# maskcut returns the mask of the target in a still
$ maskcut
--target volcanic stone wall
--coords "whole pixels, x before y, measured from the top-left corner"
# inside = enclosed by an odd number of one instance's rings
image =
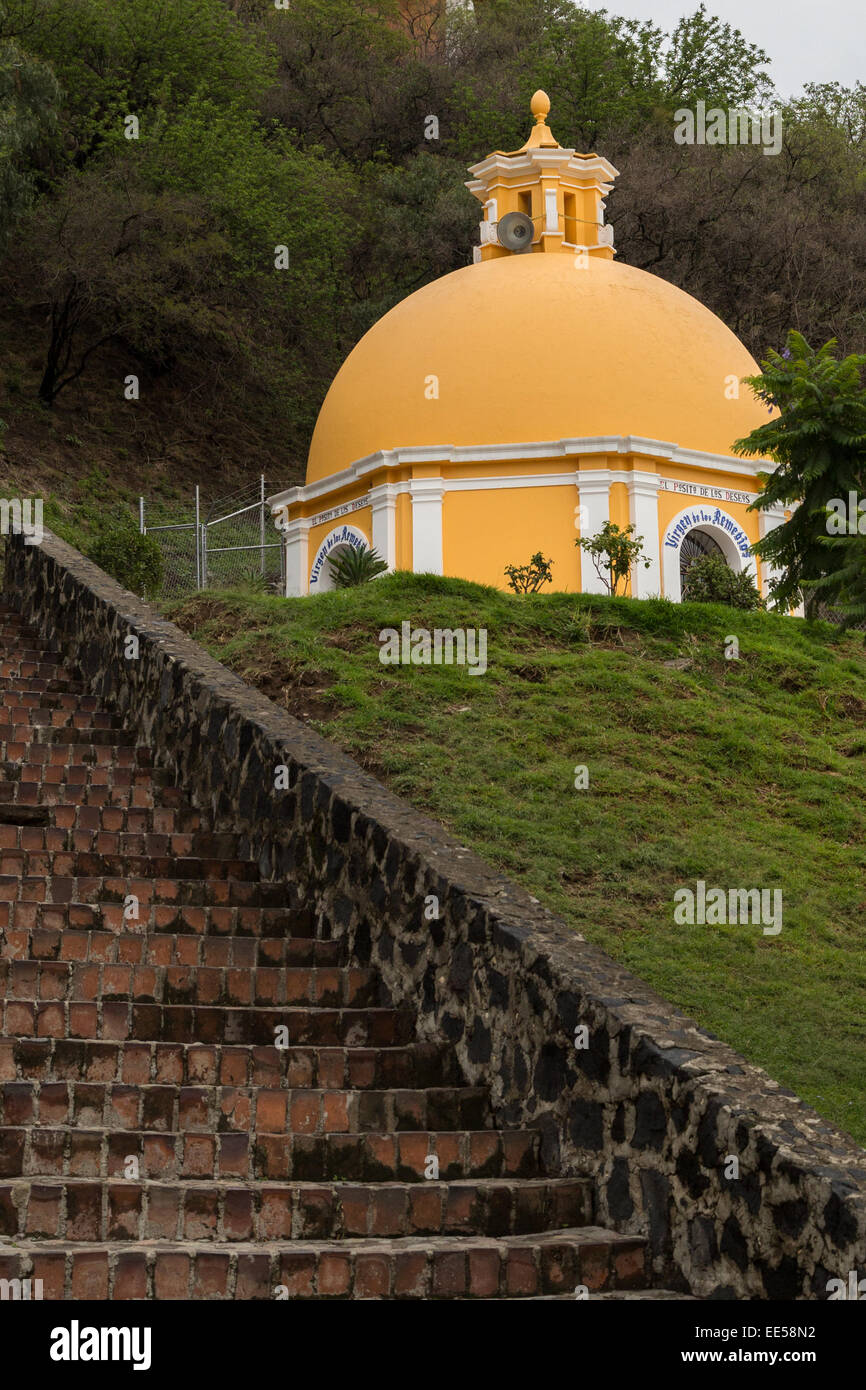
[[[7,539],[5,597],[79,667],[92,693],[111,701],[198,805],[213,812],[217,828],[243,834],[265,877],[285,883],[286,900],[314,907],[323,935],[348,937],[354,957],[379,969],[395,1001],[418,1009],[420,1037],[449,1039],[470,1083],[490,1085],[498,1124],[538,1128],[549,1172],[595,1177],[598,1222],[649,1238],[656,1282],[711,1298],[825,1297],[828,1278],[866,1277],[866,1151],[689,1019],[358,767],[348,757],[239,680],[177,629],[50,533],[38,546]]]

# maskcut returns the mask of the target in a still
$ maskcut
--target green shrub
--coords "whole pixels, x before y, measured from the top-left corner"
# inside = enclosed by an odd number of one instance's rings
[[[543,584],[552,582],[552,560],[544,558],[541,551],[532,555],[528,564],[524,566],[507,565],[504,572],[508,577],[509,585],[515,593],[537,593]]]
[[[360,546],[348,548],[329,559],[330,571],[336,588],[352,587],[368,581],[387,570],[388,566],[375,549]]]
[[[764,603],[755,585],[751,571],[734,572],[719,556],[707,556],[693,562],[686,572],[683,583],[683,597],[686,601],[723,603],[736,609],[751,610],[763,608]]]
[[[147,598],[154,598],[160,590],[163,576],[163,561],[159,545],[152,536],[140,533],[131,513],[120,504],[103,515],[85,549],[86,556],[125,587]]]

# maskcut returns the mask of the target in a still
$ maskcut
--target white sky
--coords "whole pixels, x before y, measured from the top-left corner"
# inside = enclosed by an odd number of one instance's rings
[[[740,29],[746,39],[770,54],[769,72],[782,98],[799,93],[806,82],[827,82],[836,80],[850,87],[856,80],[866,81],[866,8],[862,0],[744,0],[706,0],[707,12]],[[700,0],[577,0],[581,7],[654,22],[669,33],[684,14],[693,14]]]

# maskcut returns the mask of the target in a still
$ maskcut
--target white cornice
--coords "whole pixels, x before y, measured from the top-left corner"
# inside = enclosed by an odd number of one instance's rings
[[[636,436],[596,436],[508,444],[460,446],[408,446],[378,451],[354,462],[343,470],[303,487],[295,486],[266,499],[272,509],[304,501],[314,501],[364,478],[368,474],[382,468],[396,468],[421,463],[468,465],[482,463],[506,463],[558,457],[567,458],[604,454],[644,455],[673,465],[750,476],[773,471],[773,462],[763,459],[741,459],[684,448],[673,443]],[[562,474],[563,481],[568,481],[569,474]]]
[[[509,180],[518,177],[557,172],[564,176],[571,176],[584,182],[595,175],[601,184],[611,183],[620,173],[607,159],[598,155],[580,155],[573,149],[561,147],[538,147],[509,154],[504,152],[495,152],[467,170],[475,177],[465,185],[476,195],[479,189],[489,186],[490,176],[496,173],[507,175]]]

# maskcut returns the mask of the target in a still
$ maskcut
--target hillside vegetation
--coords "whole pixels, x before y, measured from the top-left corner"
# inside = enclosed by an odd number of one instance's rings
[[[350,752],[358,761],[559,912],[569,923],[864,1144],[866,1068],[866,854],[866,657],[862,635],[764,613],[743,613],[716,606],[551,593],[524,600],[464,581],[398,573],[356,588],[296,601],[236,592],[203,594],[169,610],[170,616],[229,667]],[[760,925],[682,926],[674,922],[674,892],[699,880],[716,887],[782,889],[784,926],[778,935],[765,935]],[[466,667],[381,664],[379,632],[406,622],[420,628],[486,628],[488,671],[472,676]],[[587,768],[589,786],[577,790],[575,768]],[[739,641],[739,659],[725,659],[731,635]]]
[[[426,0],[294,0],[286,9],[258,0],[0,0],[0,483],[6,494],[54,493],[60,506],[81,478],[101,469],[121,488],[188,502],[198,482],[208,502],[263,472],[274,490],[300,480],[316,414],[337,369],[362,334],[394,304],[430,280],[470,263],[481,208],[465,187],[466,168],[495,149],[515,149],[528,137],[530,94],[542,86],[552,98],[551,128],[563,145],[600,152],[622,170],[607,207],[620,261],[662,276],[700,298],[761,358],[795,324],[815,346],[835,335],[844,353],[866,346],[866,87],[810,84],[799,95],[771,93],[763,51],[700,4],[666,33],[656,24],[589,11],[565,0],[491,0],[477,7]],[[677,145],[675,113],[702,100],[711,108],[779,109],[784,118],[778,154],[754,145]]]

